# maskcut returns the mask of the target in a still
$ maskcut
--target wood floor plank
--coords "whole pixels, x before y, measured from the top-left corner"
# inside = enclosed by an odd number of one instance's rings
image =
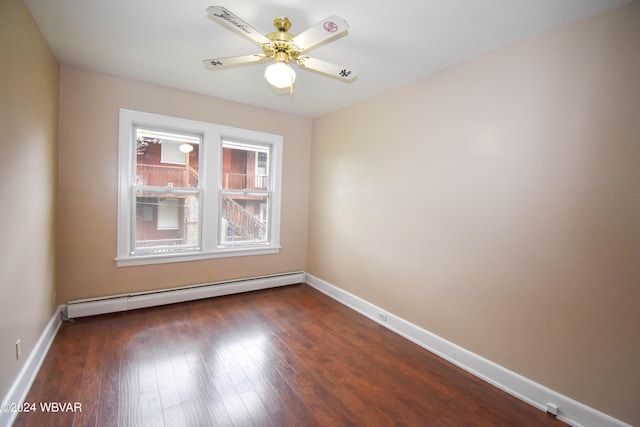
[[[62,325],[27,397],[27,402],[76,402],[82,405],[82,411],[20,413],[14,426],[275,426],[486,426],[559,426],[563,423],[501,391],[305,285],[294,285],[286,287],[134,311],[77,319]]]

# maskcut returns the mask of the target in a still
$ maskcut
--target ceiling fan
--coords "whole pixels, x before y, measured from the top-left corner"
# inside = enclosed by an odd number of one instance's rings
[[[207,11],[213,20],[228,27],[251,40],[262,48],[263,53],[229,57],[208,59],[202,62],[210,69],[216,70],[229,67],[262,62],[268,60],[274,61],[265,69],[265,79],[278,91],[288,90],[293,93],[295,78],[295,72],[289,65],[289,61],[294,62],[301,68],[317,72],[347,82],[353,81],[357,76],[353,70],[302,54],[346,34],[348,30],[348,26],[345,20],[337,16],[330,16],[296,36],[288,32],[292,24],[287,17],[279,17],[274,19],[273,24],[277,31],[267,34],[263,34],[223,7],[219,6],[210,6]]]

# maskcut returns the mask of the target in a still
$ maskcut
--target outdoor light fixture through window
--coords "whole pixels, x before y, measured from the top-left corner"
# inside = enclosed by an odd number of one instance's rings
[[[185,154],[190,152],[193,151],[193,146],[187,143],[184,143],[179,146],[179,151],[180,151]]]
[[[295,72],[287,63],[283,62],[276,62],[268,66],[265,71],[265,78],[269,84],[273,86],[278,89],[283,89],[287,88],[292,87],[295,81],[296,76]]]

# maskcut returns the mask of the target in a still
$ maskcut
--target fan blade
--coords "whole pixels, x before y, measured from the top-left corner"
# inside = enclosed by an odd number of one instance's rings
[[[293,38],[290,42],[300,53],[311,49],[329,41],[339,36],[346,35],[349,27],[345,20],[337,16],[332,15]]]
[[[299,57],[297,62],[300,67],[328,75],[341,80],[350,82],[356,79],[357,75],[353,70],[333,64],[323,60],[306,56]]]
[[[251,54],[253,55],[236,56],[232,57],[218,58],[209,59],[202,61],[206,66],[211,69],[218,69],[248,64],[263,61],[266,57],[266,55],[258,54]]]
[[[209,6],[207,11],[212,17],[216,21],[227,26],[261,46],[266,43],[267,44],[272,42],[263,34],[251,26],[231,12],[221,6]]]

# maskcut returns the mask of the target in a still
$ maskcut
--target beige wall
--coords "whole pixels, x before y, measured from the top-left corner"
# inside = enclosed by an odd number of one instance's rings
[[[640,30],[639,2],[484,56],[395,91],[313,121],[217,99],[63,66],[61,71],[21,0],[0,1],[0,53],[6,66],[0,67],[0,139],[4,156],[0,156],[1,235],[6,243],[0,254],[0,395],[4,396],[53,312],[54,248],[57,265],[58,301],[193,284],[221,280],[303,269],[516,372],[622,420],[640,426],[637,398],[640,394],[640,262],[640,188],[637,164],[640,157]],[[281,253],[276,255],[122,268],[115,268],[118,109],[122,107],[282,134],[285,140]],[[23,360],[15,361],[14,342],[22,339]],[[59,239],[53,242],[57,214]]]
[[[54,283],[54,235],[56,175],[57,112],[59,67],[31,16],[21,0],[2,0],[0,5],[0,96],[0,234],[2,241],[0,248],[0,399],[5,396],[54,311],[53,297]],[[22,355],[20,361],[15,358],[15,343],[19,338],[22,344]]]
[[[640,2],[499,50],[412,84],[313,121],[313,131],[308,272],[522,375],[624,421],[640,426],[640,25]]]
[[[61,73],[60,132],[60,156],[59,241],[59,274],[58,281],[60,301],[157,289],[285,272],[304,270],[306,261],[311,120],[278,113],[196,94],[86,71],[63,65]],[[282,250],[276,255],[216,259],[214,260],[116,268],[114,260],[116,251],[117,173],[118,117],[120,107],[284,135],[281,235]]]

